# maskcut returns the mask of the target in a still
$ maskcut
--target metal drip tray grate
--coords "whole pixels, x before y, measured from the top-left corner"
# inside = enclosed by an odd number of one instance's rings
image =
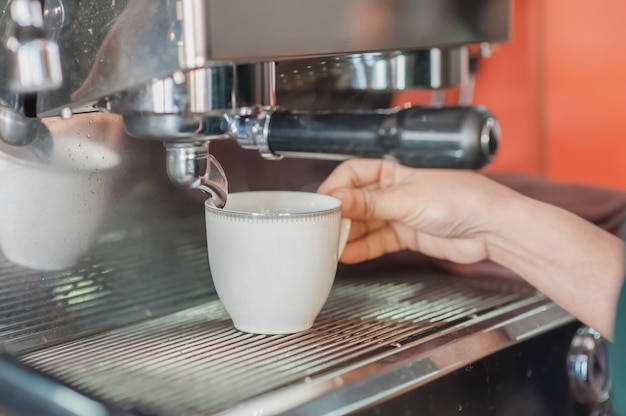
[[[295,392],[316,385],[317,381],[367,365],[407,347],[460,327],[467,328],[498,316],[532,304],[548,302],[544,298],[520,283],[497,280],[463,279],[440,275],[401,275],[363,279],[346,278],[338,280],[324,309],[311,330],[296,335],[270,336],[246,334],[234,329],[220,302],[216,300],[175,313],[21,356],[21,361],[107,401],[129,405],[149,414],[209,414],[234,412],[270,394],[276,411],[302,404]],[[279,392],[288,402],[277,404]],[[261,413],[274,413],[266,408]]]
[[[202,303],[215,296],[209,272],[204,233],[204,219],[199,217],[176,220],[160,221],[153,227],[131,227],[113,230],[103,235],[97,245],[80,263],[68,270],[45,272],[28,269],[12,264],[0,254],[0,341],[3,349],[15,353],[36,349],[68,341],[149,318],[163,315]]]

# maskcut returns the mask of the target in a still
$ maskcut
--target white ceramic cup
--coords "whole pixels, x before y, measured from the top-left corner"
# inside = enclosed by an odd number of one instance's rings
[[[350,220],[340,218],[341,201],[329,196],[308,192],[284,191],[255,191],[229,194],[225,209],[214,208],[210,203],[205,203],[208,254],[211,273],[217,293],[237,329],[246,332],[264,334],[283,334],[300,332],[310,328],[326,301],[333,284],[339,259],[349,235]]]
[[[110,201],[112,184],[112,171],[120,162],[120,156],[111,149],[89,138],[55,136],[50,157],[45,163],[39,160],[26,148],[14,147],[2,144],[0,148],[0,244],[4,256],[13,263],[29,268],[41,270],[59,270],[72,266],[85,254],[94,242]]]

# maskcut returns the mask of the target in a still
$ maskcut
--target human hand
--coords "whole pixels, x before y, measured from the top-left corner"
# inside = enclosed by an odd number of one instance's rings
[[[344,263],[356,263],[396,251],[407,249],[421,252],[426,255],[456,263],[467,264],[487,260],[504,267],[525,280],[583,322],[593,327],[609,339],[612,335],[616,308],[625,273],[624,243],[621,239],[566,210],[528,197],[475,172],[415,169],[380,160],[351,160],[340,165],[318,188],[319,192],[333,195],[342,201],[342,215],[353,220],[351,237],[341,259]]]
[[[363,159],[344,162],[319,186],[318,192],[333,195],[342,201],[342,215],[353,220],[350,240],[344,251],[341,261],[345,263],[356,263],[378,257],[384,254],[407,249],[420,252],[429,256],[458,263],[469,264],[489,258],[486,237],[492,228],[491,215],[501,198],[510,198],[514,192],[476,173],[464,171],[414,169],[388,161]]]

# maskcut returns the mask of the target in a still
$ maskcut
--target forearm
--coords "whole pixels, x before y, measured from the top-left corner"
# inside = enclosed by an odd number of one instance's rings
[[[607,337],[612,339],[616,305],[625,273],[624,248],[622,240],[575,215],[559,208],[518,195],[502,202],[501,206],[496,207],[494,226],[486,238],[490,259],[514,271],[569,312]]]

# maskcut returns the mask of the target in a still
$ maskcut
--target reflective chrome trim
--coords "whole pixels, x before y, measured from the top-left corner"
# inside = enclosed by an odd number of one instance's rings
[[[413,0],[407,1],[385,0],[376,1],[350,0],[265,0],[262,8],[253,0],[97,0],[62,0],[64,11],[50,29],[57,30],[64,83],[59,91],[39,96],[38,113],[55,116],[63,107],[77,109],[122,91],[131,90],[174,73],[222,63],[243,63],[281,61],[372,52],[419,50],[477,43],[507,41],[510,30],[511,0]],[[55,2],[46,2],[46,9],[57,10]],[[4,84],[0,73],[0,93]],[[5,51],[0,47],[0,62]],[[0,0],[0,9],[8,1]]]
[[[612,383],[609,371],[608,354],[608,348],[607,343],[598,332],[588,327],[582,327],[577,332],[571,344],[568,354],[567,366],[570,379],[570,385],[574,399],[583,404],[596,405],[606,402],[609,398]]]
[[[467,74],[468,69],[466,48],[431,48],[423,50],[366,53],[282,62],[278,65],[278,80],[277,87],[280,92],[308,92],[321,89],[339,91],[384,91],[403,90],[415,88],[441,89],[456,86]]]
[[[230,127],[229,131],[231,136],[236,139],[240,146],[245,149],[257,149],[265,159],[274,160],[280,160],[283,156],[273,154],[270,148],[268,139],[270,120],[275,109],[270,107],[262,109],[250,108],[243,108],[241,114],[234,116],[226,116]]]

